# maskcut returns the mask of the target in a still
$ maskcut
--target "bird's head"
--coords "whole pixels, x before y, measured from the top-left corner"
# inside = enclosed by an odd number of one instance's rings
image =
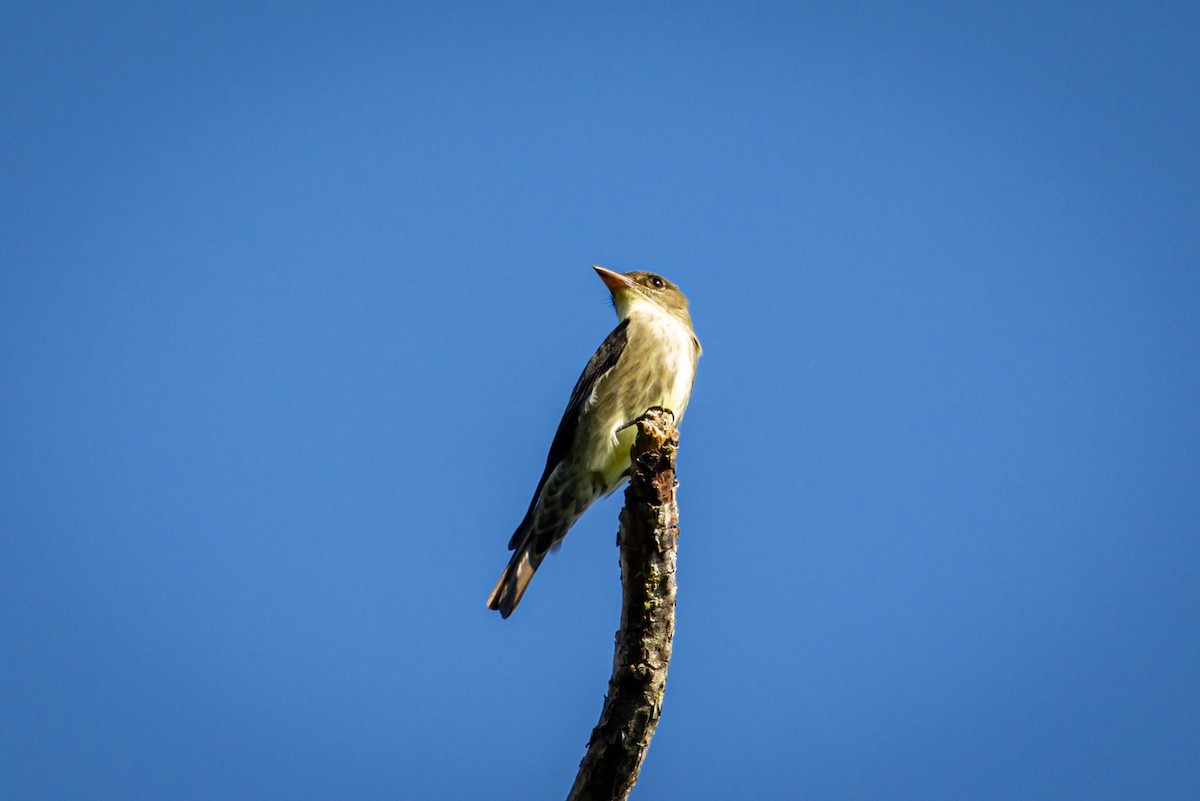
[[[661,313],[666,313],[691,327],[691,322],[686,298],[677,286],[661,276],[645,271],[633,271],[622,274],[599,266],[592,267],[611,292],[614,308],[622,321],[644,304],[651,304],[651,310]]]

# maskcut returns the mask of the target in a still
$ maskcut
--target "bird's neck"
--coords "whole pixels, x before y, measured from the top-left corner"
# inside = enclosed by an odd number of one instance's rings
[[[624,321],[628,319],[643,320],[650,322],[663,322],[672,321],[691,331],[692,325],[685,310],[681,316],[640,295],[636,295],[632,297],[627,296],[616,298],[615,304],[619,321]]]

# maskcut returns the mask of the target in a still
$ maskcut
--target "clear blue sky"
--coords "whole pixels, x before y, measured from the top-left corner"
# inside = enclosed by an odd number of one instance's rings
[[[616,320],[589,265],[658,270],[687,291],[705,352],[682,436],[679,630],[664,715],[635,799],[1195,799],[1200,788],[1200,12],[1195,3],[835,4],[836,11],[791,4],[497,5],[42,3],[7,9],[0,40],[0,797],[7,799],[548,799],[564,797],[603,699],[619,605],[615,497],[592,509],[543,568],[520,609],[508,622],[484,610],[573,380]]]

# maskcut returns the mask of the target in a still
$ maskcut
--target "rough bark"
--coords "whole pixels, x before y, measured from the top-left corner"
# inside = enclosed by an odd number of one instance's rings
[[[674,631],[678,521],[675,466],[678,435],[671,412],[654,408],[637,421],[638,433],[631,452],[633,469],[620,518],[618,535],[623,593],[621,627],[617,633],[613,671],[600,719],[594,730],[567,801],[614,801],[627,798],[635,783],[660,716]]]

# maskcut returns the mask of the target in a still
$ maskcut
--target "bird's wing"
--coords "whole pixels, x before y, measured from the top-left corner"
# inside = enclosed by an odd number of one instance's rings
[[[532,517],[543,487],[552,471],[565,457],[573,442],[580,414],[598,384],[616,365],[627,344],[629,321],[628,317],[616,326],[592,356],[575,385],[550,447],[544,471],[537,485],[525,517],[517,528],[508,546],[510,550],[516,548]]]

